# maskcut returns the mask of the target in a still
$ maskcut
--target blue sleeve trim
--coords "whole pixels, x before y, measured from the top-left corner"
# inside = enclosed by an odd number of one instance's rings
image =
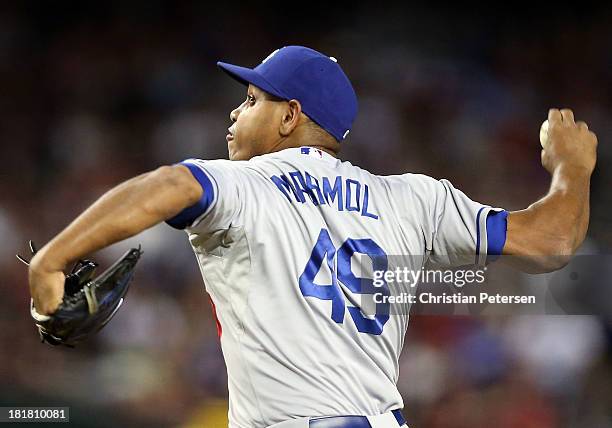
[[[190,225],[208,209],[214,200],[214,190],[212,182],[205,172],[199,167],[187,161],[182,162],[178,163],[187,167],[202,187],[203,191],[203,194],[200,200],[193,205],[185,209],[171,219],[166,220],[166,223],[177,229],[183,229]]]
[[[487,256],[497,256],[490,259],[492,261],[502,254],[506,239],[507,227],[507,220],[508,212],[504,210],[499,212],[493,211],[489,212],[486,220],[487,238]]]

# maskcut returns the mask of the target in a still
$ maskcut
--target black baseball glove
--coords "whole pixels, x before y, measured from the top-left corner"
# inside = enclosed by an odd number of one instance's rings
[[[142,253],[141,248],[129,250],[109,268],[97,277],[93,278],[97,263],[90,260],[79,260],[74,267],[70,274],[66,275],[64,297],[57,310],[49,316],[38,314],[31,299],[30,311],[39,332],[41,341],[54,345],[64,345],[72,348],[78,343],[101,330],[110,320],[121,306],[133,275],[135,266]],[[37,250],[31,240],[29,244],[33,256]],[[29,266],[29,261],[17,254],[17,258]]]

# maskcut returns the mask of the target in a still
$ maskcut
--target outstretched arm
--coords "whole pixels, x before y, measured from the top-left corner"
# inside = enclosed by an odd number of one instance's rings
[[[35,255],[29,266],[29,278],[30,290],[37,311],[42,314],[49,314],[54,312],[61,302],[64,294],[64,269],[69,263],[114,243],[135,235],[175,215],[184,209],[196,203],[202,196],[203,189],[186,166],[179,165],[174,166],[165,166],[126,181],[107,192],[56,236]]]
[[[507,227],[507,235],[503,254],[517,257],[510,258],[512,264],[530,273],[540,273],[554,271],[566,265],[571,257],[582,243],[587,232],[589,220],[589,201],[590,179],[596,160],[597,139],[584,122],[575,122],[573,112],[568,109],[559,110],[551,109],[548,115],[548,132],[541,136],[543,148],[541,154],[542,164],[551,174],[552,180],[549,192],[546,196],[531,205],[526,209],[509,213]]]

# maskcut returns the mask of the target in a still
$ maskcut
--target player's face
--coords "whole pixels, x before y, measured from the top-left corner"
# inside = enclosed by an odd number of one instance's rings
[[[230,128],[230,133],[227,137],[229,156],[231,160],[247,160],[255,156],[269,153],[281,138],[279,131],[284,109],[283,101],[275,98],[253,85],[248,85],[246,100],[230,113],[230,119],[234,122]]]

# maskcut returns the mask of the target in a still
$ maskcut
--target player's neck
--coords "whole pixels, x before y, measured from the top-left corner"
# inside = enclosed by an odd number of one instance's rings
[[[339,156],[338,155],[339,149],[339,144],[335,147],[330,147],[330,145],[325,143],[312,143],[312,139],[310,143],[303,142],[296,139],[283,139],[276,144],[268,153],[276,152],[290,148],[309,147],[319,149],[335,157]]]

